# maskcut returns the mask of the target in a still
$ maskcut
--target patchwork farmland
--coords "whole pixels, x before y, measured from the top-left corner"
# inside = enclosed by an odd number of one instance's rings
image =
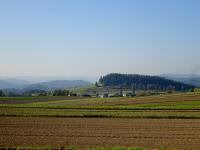
[[[184,93],[179,94],[172,94],[142,97],[128,98],[72,98],[66,97],[65,99],[39,98],[42,100],[34,101],[30,98],[21,100],[1,99],[0,102],[0,148],[25,148],[30,147],[59,149],[60,148],[75,148],[80,149],[105,148],[122,147],[126,148],[133,147],[141,147],[148,150],[151,149],[182,149],[187,149],[196,150],[200,148],[199,142],[200,140],[200,95],[193,93]]]

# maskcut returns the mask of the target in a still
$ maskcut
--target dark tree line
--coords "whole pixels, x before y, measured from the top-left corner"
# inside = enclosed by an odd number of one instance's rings
[[[0,97],[15,97],[19,96],[17,97],[23,96],[21,97],[26,96],[34,96],[32,95],[37,96],[77,96],[77,94],[73,92],[68,91],[70,90],[62,89],[56,89],[51,91],[37,90],[32,90],[21,93],[11,92],[7,92],[9,91],[4,92],[3,90],[0,90]]]
[[[5,95],[6,94],[2,91],[4,90],[0,90],[0,97],[4,97]]]
[[[191,90],[195,88],[194,86],[171,80],[162,77],[156,76],[143,75],[133,74],[124,74],[112,73],[105,76],[101,77],[100,76],[99,83],[102,84],[104,86],[116,86],[126,88],[130,88],[147,90],[158,90],[162,91],[171,90],[182,91],[186,91]]]
[[[67,96],[71,93],[67,90],[64,90],[58,89],[54,91],[53,92],[53,96]]]

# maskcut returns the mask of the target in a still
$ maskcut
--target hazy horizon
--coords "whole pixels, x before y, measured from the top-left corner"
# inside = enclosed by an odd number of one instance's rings
[[[92,83],[94,83],[98,81],[100,77],[100,76],[0,76],[0,80],[18,80],[27,81],[31,83],[35,83],[46,82],[58,80],[83,80],[88,81]],[[136,73],[134,74],[144,75],[148,75],[157,76],[166,77],[183,78],[193,79],[196,78],[200,78],[200,74],[154,74],[156,75],[148,74],[142,74]],[[108,74],[106,74],[102,74],[101,76],[104,76]]]
[[[62,0],[58,1],[48,0],[28,0],[20,0],[16,1],[12,0],[2,0],[0,3],[0,17],[1,21],[0,28],[0,76],[5,77],[75,77],[95,78],[105,74],[114,72],[119,73],[161,75],[159,74],[200,74],[200,17],[200,1],[196,0],[170,0],[166,1],[156,0],[124,0],[103,0],[99,1],[95,0]]]
[[[91,77],[87,76],[89,77],[84,76],[80,77],[82,76],[77,77],[79,76],[70,76],[72,77],[68,76],[0,76],[0,81],[1,79],[3,80],[7,80],[11,79],[22,80],[28,81],[32,83],[46,82],[58,80],[83,80],[88,81],[94,83],[97,81],[98,81],[99,77]]]

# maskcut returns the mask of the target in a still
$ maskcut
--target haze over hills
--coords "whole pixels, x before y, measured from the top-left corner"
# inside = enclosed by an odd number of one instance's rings
[[[32,84],[32,82],[27,80],[18,79],[12,78],[7,78],[9,79],[5,79],[5,81],[18,85],[25,85]]]
[[[39,83],[35,85],[40,85],[46,87],[48,87],[48,89],[60,89],[69,88],[76,87],[85,86],[90,84],[90,82],[81,80],[54,80],[56,81],[45,82]]]
[[[184,90],[188,90],[195,87],[199,87],[200,85],[200,77],[196,76],[182,75],[170,75],[150,76],[146,75],[128,74],[121,74],[113,73],[105,76],[99,80],[102,84],[104,86],[119,86],[123,85],[123,86],[131,88],[131,85],[134,84],[136,85],[136,88],[140,89],[144,87],[147,88],[152,89],[165,90],[171,87],[178,91]],[[91,84],[91,82],[83,80],[58,80],[46,81],[42,82],[34,83],[31,81],[29,81],[21,79],[15,79],[11,78],[9,79],[0,79],[0,89],[4,89],[3,90],[8,93],[21,94],[34,91],[34,92],[55,90],[56,89],[67,89],[77,87],[86,87]]]
[[[32,84],[30,82],[22,80],[15,80],[11,79],[13,80],[0,80],[0,89],[4,89],[6,91],[10,91],[14,93],[21,93],[29,91],[35,91],[33,90],[40,91],[45,91],[57,89],[61,89],[77,87],[87,86],[87,85],[91,84],[90,82],[82,80],[56,80],[47,82],[43,82]]]
[[[25,86],[32,84],[34,83],[32,82],[27,80],[14,78],[4,78],[0,79],[0,89],[16,88],[17,88]]]
[[[195,86],[200,87],[200,75],[192,75],[178,74],[161,74],[163,75],[159,75],[168,79],[170,79],[176,81],[182,82],[186,84],[190,84]]]
[[[30,83],[34,84],[44,82],[48,82],[58,80],[79,80],[88,81],[94,83],[98,80],[98,76],[0,76],[0,79],[8,81],[11,80],[11,82],[15,82],[16,79],[18,83],[19,81],[19,84],[25,84],[27,83],[32,84]]]
[[[8,81],[0,79],[0,89],[14,88],[17,88],[18,86],[18,84]]]

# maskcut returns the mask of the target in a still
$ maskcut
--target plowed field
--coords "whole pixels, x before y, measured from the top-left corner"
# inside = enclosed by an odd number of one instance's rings
[[[73,146],[78,147],[84,149],[91,147],[107,147],[118,146],[133,147],[137,146],[149,148],[159,148],[178,149],[193,150],[200,149],[200,120],[196,119],[195,120],[189,119],[142,119],[98,118],[62,118],[40,117],[0,117],[0,148],[31,146],[49,146],[53,148],[58,148],[64,146]]]

